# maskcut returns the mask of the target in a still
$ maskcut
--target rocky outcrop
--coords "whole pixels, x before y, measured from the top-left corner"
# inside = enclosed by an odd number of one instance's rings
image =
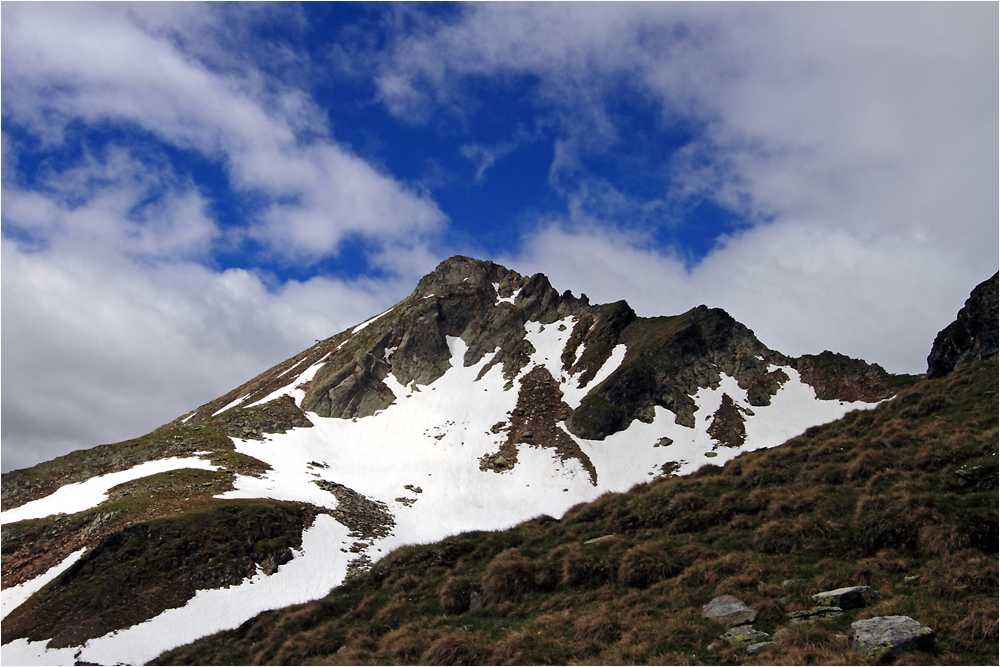
[[[928,365],[927,376],[931,378],[943,377],[962,365],[970,362],[992,358],[998,356],[998,329],[1000,329],[1000,317],[998,317],[998,280],[1000,276],[1000,272],[975,288],[954,322],[937,334],[927,361]]]
[[[910,651],[929,649],[933,642],[934,631],[907,616],[885,616],[858,621],[852,624],[852,649],[861,653],[872,663],[878,663],[891,656]]]
[[[816,355],[804,355],[798,358],[788,360],[790,365],[799,371],[802,381],[810,385],[815,389],[817,397],[822,400],[840,400],[848,402],[860,401],[875,402],[892,396],[896,390],[894,377],[877,364],[870,364],[864,361],[828,351]]]

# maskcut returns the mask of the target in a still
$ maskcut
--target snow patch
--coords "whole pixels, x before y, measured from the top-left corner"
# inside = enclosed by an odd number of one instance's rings
[[[231,402],[211,415],[212,417],[217,416],[236,406],[248,398],[249,398],[249,393]]]
[[[66,484],[48,496],[35,500],[13,509],[0,512],[0,524],[40,518],[60,513],[71,514],[91,509],[107,499],[107,491],[120,484],[163,472],[186,468],[218,471],[218,467],[205,460],[194,457],[173,457],[168,459],[145,462],[129,469],[92,478],[80,483]]]
[[[591,390],[599,385],[611,375],[621,364],[627,352],[627,347],[623,344],[619,344],[614,348],[609,356],[590,382],[585,387],[574,386],[570,383],[566,383],[562,387],[564,394],[563,400],[573,409],[578,408],[584,398]]]
[[[247,407],[260,405],[285,395],[291,396],[296,405],[300,407],[305,395],[305,390],[301,388],[312,380],[318,371],[324,364],[330,353],[329,353],[312,365],[291,381],[290,385],[286,385],[272,392],[263,398],[251,403]]]
[[[492,283],[494,290],[497,294],[497,303],[508,303],[513,305],[516,298],[519,294],[521,290],[521,287],[513,292],[510,297],[500,297],[499,294],[500,283]]]
[[[41,575],[17,585],[0,591],[0,618],[3,618],[22,604],[35,593],[62,573],[83,556],[87,549],[80,549]],[[5,658],[4,664],[10,664]]]
[[[352,335],[356,334],[364,329],[368,326],[376,321],[382,317],[388,314],[394,310],[395,306],[374,317],[361,324],[356,326],[352,331]]]

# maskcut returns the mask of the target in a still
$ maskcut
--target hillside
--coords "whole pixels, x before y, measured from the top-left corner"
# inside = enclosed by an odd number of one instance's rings
[[[232,631],[220,633],[162,655],[154,664],[866,664],[865,658],[847,647],[851,621],[874,616],[907,615],[934,629],[936,642],[931,652],[903,655],[901,664],[997,664],[997,576],[998,367],[996,358],[967,364],[945,378],[920,381],[871,411],[856,411],[829,425],[814,427],[778,448],[742,454],[724,467],[707,466],[690,476],[658,480],[572,508],[561,520],[543,516],[506,531],[465,533],[434,544],[402,548],[321,600],[260,615]],[[771,633],[785,626],[773,645],[753,656],[736,647],[708,648],[726,626],[700,617],[701,607],[721,594],[734,594],[758,611],[754,628]],[[875,587],[882,600],[839,619],[789,625],[786,614],[814,606],[809,596],[822,590],[860,584]],[[480,593],[483,606],[468,611],[470,593]]]
[[[3,661],[14,663],[141,663],[214,632],[240,626],[259,613],[323,598],[337,586],[387,574],[416,545],[456,536],[490,545],[506,528],[545,515],[554,535],[587,513],[586,502],[601,508],[642,482],[693,484],[726,464],[726,480],[748,455],[846,416],[857,423],[851,438],[895,442],[888,425],[865,437],[871,409],[900,405],[919,378],[887,374],[880,366],[830,352],[793,358],[770,349],[724,311],[701,306],[671,317],[639,318],[624,301],[600,305],[553,288],[543,275],[523,276],[493,263],[454,256],[422,280],[411,295],[380,315],[325,340],[143,437],[78,452],[2,476]],[[660,509],[638,509],[583,529],[613,538],[574,548],[575,535],[553,553],[504,554],[531,575],[527,591],[557,591],[565,558],[576,559],[596,591],[617,580],[627,553],[676,576],[674,545],[639,547],[660,529],[707,541],[704,554],[725,553],[710,538],[750,530],[743,548],[762,553],[794,551],[815,532],[826,537],[861,520],[834,519],[818,484],[857,485],[866,476],[817,463],[813,478],[800,479],[780,513],[771,516],[771,495],[748,490],[747,511],[720,510],[723,523],[705,522],[713,491],[687,490]],[[963,325],[935,343],[946,378],[995,353],[995,275],[992,290],[977,288],[957,320]],[[488,550],[452,574],[449,609],[456,610],[478,584],[477,568],[499,552]],[[921,523],[907,539],[877,530],[870,539],[912,551],[924,532]],[[954,524],[964,540],[995,535],[995,508],[982,525]],[[894,500],[879,489],[863,518],[889,512]],[[869,454],[877,472],[897,455],[893,445]],[[776,472],[763,463],[760,472],[732,490],[760,486]],[[933,410],[909,393],[919,416],[929,418]],[[702,560],[697,550],[678,552],[685,564]],[[799,517],[806,510],[819,512],[812,524]],[[771,535],[780,546],[754,545]]]

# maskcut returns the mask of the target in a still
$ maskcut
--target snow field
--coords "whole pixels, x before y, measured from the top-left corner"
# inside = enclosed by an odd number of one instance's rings
[[[479,470],[480,458],[497,450],[508,434],[490,432],[496,422],[507,422],[517,404],[519,381],[537,365],[545,366],[560,384],[567,404],[576,409],[588,391],[612,374],[625,357],[626,346],[618,345],[587,388],[576,387],[577,378],[562,370],[561,356],[576,320],[571,318],[551,324],[526,323],[526,336],[536,350],[507,392],[500,364],[476,381],[479,372],[495,358],[496,350],[468,368],[461,365],[468,347],[460,338],[447,338],[453,366],[430,386],[404,386],[391,374],[384,382],[397,398],[392,405],[370,417],[346,420],[307,415],[314,426],[268,436],[265,440],[234,440],[237,450],[272,466],[262,477],[237,476],[233,489],[218,498],[263,498],[303,502],[335,510],[337,498],[314,483],[317,479],[336,482],[385,505],[397,521],[388,537],[372,541],[363,552],[374,562],[401,545],[433,542],[467,530],[500,530],[545,513],[559,518],[573,505],[594,500],[605,492],[623,492],[660,474],[664,462],[680,462],[679,474],[687,474],[708,463],[721,465],[744,451],[775,446],[813,425],[833,421],[852,409],[874,407],[862,402],[819,401],[793,368],[782,368],[789,377],[766,407],[751,407],[735,379],[723,374],[718,388],[703,388],[694,396],[696,429],[677,425],[673,412],[657,407],[652,424],[635,421],[627,429],[596,442],[569,435],[593,463],[598,473],[597,486],[577,459],[562,462],[552,450],[519,443],[517,466],[501,473]],[[346,551],[354,541],[346,527],[322,514],[303,534],[303,550],[269,577],[260,574],[236,587],[202,591],[183,608],[170,610],[142,624],[89,641],[83,648],[46,651],[43,644],[19,640],[3,647],[3,663],[64,664],[79,659],[98,663],[142,663],[164,651],[216,631],[236,626],[264,610],[317,599],[342,582],[349,562],[358,556]],[[741,449],[718,448],[706,431],[725,394],[753,415],[745,415],[746,443]],[[309,381],[323,363],[317,362],[301,374],[294,384]],[[300,405],[302,390],[283,388],[257,404],[289,392]],[[75,511],[67,500],[55,504],[59,511]],[[653,447],[664,436],[674,441],[667,447]],[[197,458],[199,464],[175,466],[215,468]],[[359,331],[385,313],[354,329]]]
[[[218,470],[218,468],[207,461],[194,457],[173,457],[168,459],[145,462],[129,469],[92,478],[80,483],[66,484],[51,494],[13,509],[0,512],[0,524],[40,518],[60,513],[71,514],[91,509],[107,499],[107,492],[114,486],[155,474],[185,468],[193,468],[205,470]]]

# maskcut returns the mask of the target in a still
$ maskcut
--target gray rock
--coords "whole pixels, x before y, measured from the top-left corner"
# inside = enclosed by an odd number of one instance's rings
[[[736,597],[729,595],[723,595],[715,598],[702,608],[702,617],[718,621],[731,626],[738,626],[751,623],[756,619],[756,611],[746,605]]]
[[[770,641],[763,641],[765,642],[760,642],[747,646],[746,651],[749,654],[756,654],[760,652],[767,647],[775,643],[776,642]]]
[[[885,616],[858,621],[852,624],[852,649],[861,653],[871,662],[878,662],[891,655],[897,655],[904,652],[929,649],[933,641],[934,631],[907,616]]]
[[[771,638],[769,634],[755,629],[749,625],[743,625],[732,628],[722,635],[719,636],[719,639],[731,645],[744,647],[748,649],[752,646],[768,641]]]
[[[832,606],[819,606],[812,609],[794,612],[787,615],[789,622],[793,623],[804,622],[812,622],[816,620],[824,620],[842,617],[846,614],[840,607]]]
[[[807,583],[807,580],[803,579],[790,579],[782,582],[782,586],[786,588],[797,586]]]
[[[469,611],[473,611],[477,609],[481,606],[481,593],[474,591],[470,593],[470,598]]]
[[[853,586],[818,593],[812,596],[819,606],[830,607],[838,607],[844,610],[868,606],[880,599],[878,593],[871,586]]]

